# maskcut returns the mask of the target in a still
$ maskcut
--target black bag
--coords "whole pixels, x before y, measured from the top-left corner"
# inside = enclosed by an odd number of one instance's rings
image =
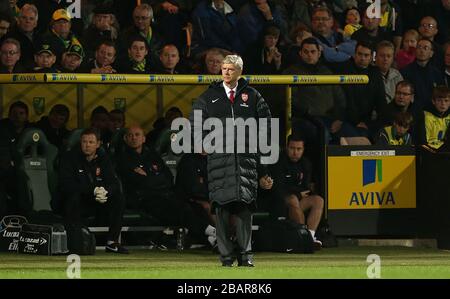
[[[23,224],[27,224],[27,220],[25,217],[16,215],[9,215],[11,216],[6,216],[1,220],[0,225],[0,251],[8,251],[17,252],[20,233]]]
[[[95,255],[96,243],[95,235],[90,231],[88,227],[80,225],[66,225],[67,229],[68,242],[68,248],[70,253],[74,253],[80,255]]]
[[[63,225],[59,224],[49,225],[23,224],[21,230],[18,245],[18,252],[21,253],[44,255],[50,255],[65,254],[68,252],[67,247],[67,236]]]
[[[313,243],[313,239],[311,234],[305,225],[295,223],[289,220],[282,219],[278,220],[270,220],[261,225],[255,236],[255,245],[254,243],[255,250],[264,251],[296,253],[314,253]]]

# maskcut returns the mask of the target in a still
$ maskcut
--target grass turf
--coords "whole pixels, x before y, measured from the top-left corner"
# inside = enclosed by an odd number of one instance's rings
[[[381,259],[381,278],[450,278],[450,252],[440,250],[423,248],[389,247],[341,247],[337,248],[325,249],[310,255],[299,254],[255,253],[255,268],[222,268],[218,261],[218,256],[205,250],[191,250],[180,252],[170,250],[165,252],[150,250],[132,250],[131,255],[121,255],[105,253],[98,249],[96,256],[81,256],[81,278],[145,278],[224,279],[236,279],[317,278],[367,278],[366,272],[369,265],[366,259],[369,254],[378,254]],[[66,278],[66,269],[69,264],[66,260],[66,256],[39,256],[9,253],[0,253],[0,278]]]

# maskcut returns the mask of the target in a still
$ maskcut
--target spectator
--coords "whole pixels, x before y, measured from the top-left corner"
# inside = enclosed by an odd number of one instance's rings
[[[383,127],[387,125],[392,125],[396,115],[400,112],[407,112],[411,114],[416,119],[417,111],[415,110],[415,106],[413,102],[414,96],[414,86],[409,82],[404,80],[397,83],[396,88],[394,99],[387,105],[379,115],[380,127]]]
[[[288,36],[289,31],[301,24],[306,25],[309,29],[311,26],[311,21],[309,9],[307,1],[303,0],[276,0],[275,3],[277,9],[280,13],[282,21],[282,27],[280,28],[283,36],[286,38],[286,42],[291,43],[295,42],[295,39],[292,39],[290,35]]]
[[[124,200],[119,187],[119,182],[115,173],[112,165],[106,154],[99,150],[100,146],[100,137],[95,129],[86,129],[81,134],[81,144],[79,148],[75,148],[64,155],[61,159],[60,163],[58,188],[61,195],[60,199],[61,209],[66,227],[68,231],[81,226],[83,215],[95,215],[97,222],[101,223],[106,222],[109,227],[107,242],[105,248],[106,252],[128,254],[128,250],[120,244],[119,239],[122,225],[122,221],[124,206]],[[75,241],[69,233],[68,240],[68,245],[72,244]]]
[[[74,44],[76,45],[71,45],[67,50],[67,51],[63,53],[61,62],[61,66],[59,69],[60,72],[65,73],[80,73],[81,71],[80,67],[83,61],[84,56],[84,52],[82,47],[79,45]]]
[[[386,103],[389,103],[393,100],[395,92],[395,87],[397,83],[403,80],[402,76],[398,70],[392,67],[394,60],[394,56],[395,48],[394,44],[388,41],[381,41],[377,46],[376,50],[375,65],[377,66],[383,80],[385,90],[386,98]]]
[[[9,0],[10,9],[11,15],[14,19],[17,19],[19,17],[20,13],[20,9],[17,4],[18,0]]]
[[[224,0],[202,0],[192,12],[193,28],[193,55],[200,53],[210,48],[221,48],[233,52],[237,52],[242,50],[242,44],[239,35],[239,28],[237,25],[237,17],[235,12],[231,6]]]
[[[325,61],[330,63],[347,61],[355,52],[355,48],[356,42],[346,38],[340,33],[333,29],[334,21],[332,12],[327,7],[317,7],[312,14],[312,28],[313,36],[318,39],[320,45],[321,45]]]
[[[449,106],[450,108],[450,89],[445,86],[438,86],[433,89],[431,105],[427,107],[419,117],[417,124],[418,140],[418,144],[425,144],[435,149],[440,148],[443,144],[450,121]]]
[[[158,68],[157,73],[170,74],[177,74],[181,72],[180,65],[179,67],[180,57],[179,52],[176,46],[172,44],[168,44],[163,47],[159,56],[159,60],[160,60]]]
[[[251,0],[239,9],[238,15],[237,28],[239,28],[239,37],[243,45],[241,50],[237,53],[245,53],[249,46],[261,39],[265,28],[270,25],[273,25],[279,28],[283,28],[282,23],[283,21],[279,12],[272,2],[265,0]]]
[[[64,9],[58,9],[53,13],[51,22],[50,23],[50,30],[45,34],[43,39],[54,45],[55,49],[55,53],[57,60],[58,65],[61,60],[63,53],[72,45],[77,45],[82,46],[78,39],[71,30],[71,17],[69,13]]]
[[[401,15],[401,11],[398,5],[392,0],[381,0],[380,3],[381,21],[379,25],[381,29],[386,33],[392,37],[392,41],[395,47],[395,51],[399,50],[401,45],[403,30],[403,25]]]
[[[89,26],[84,32],[83,37],[83,45],[88,56],[89,57],[93,57],[96,48],[99,43],[105,40],[114,42],[117,38],[118,34],[117,30],[113,26],[114,21],[114,17],[112,8],[105,4],[100,4],[95,7],[93,11],[93,15],[92,22]]]
[[[109,112],[107,110],[104,106],[96,106],[91,113],[90,122],[90,127],[96,129],[100,135],[100,140],[104,149],[108,148],[112,136],[110,118]]]
[[[396,115],[392,126],[387,126],[383,128],[380,132],[376,142],[377,145],[385,145],[383,146],[392,145],[411,145],[411,134],[408,132],[412,125],[413,119],[412,115],[407,112],[400,112],[396,114]]]
[[[171,144],[173,136],[173,133],[177,133],[179,131],[174,131],[170,128],[172,123],[176,118],[183,117],[181,110],[177,107],[170,107],[166,113],[164,118],[165,122],[165,127],[161,130],[154,143],[153,146],[156,152],[162,156],[170,152],[171,152]]]
[[[281,69],[282,61],[282,56],[281,49],[279,49],[280,31],[277,27],[273,26],[269,26],[264,30],[263,39],[252,46],[251,46],[247,52],[246,58],[247,64],[247,73],[252,74],[275,74],[280,73]]]
[[[104,74],[113,73],[117,73],[115,64],[116,56],[116,49],[114,44],[110,41],[102,41],[98,46],[95,53],[95,58],[88,62],[83,68],[84,72],[91,73]]]
[[[7,34],[10,28],[11,24],[11,18],[7,15],[3,13],[0,13],[0,39]]]
[[[275,200],[286,206],[288,211],[288,218],[292,221],[299,224],[306,224],[314,240],[314,245],[316,250],[321,248],[322,242],[314,237],[322,216],[324,205],[324,201],[321,196],[313,194],[311,186],[311,177],[312,167],[310,162],[303,155],[305,148],[305,142],[301,137],[290,135],[287,141],[286,151],[282,153],[277,163],[271,169],[274,179],[274,183],[272,188]],[[304,215],[308,211],[308,217]]]
[[[381,19],[382,18],[370,17],[367,14],[366,10],[362,18],[362,25],[364,26],[352,34],[351,38],[357,42],[361,41],[365,41],[371,43],[372,47],[376,47],[377,44],[384,40],[391,41],[392,43],[392,35],[388,32],[386,32],[380,27]]]
[[[125,127],[125,114],[123,110],[119,109],[114,109],[109,112],[110,119],[111,121],[112,129],[111,129],[114,133],[114,131],[119,130]]]
[[[164,117],[159,119],[155,121],[153,125],[154,129],[146,135],[146,145],[150,148],[154,149],[161,154],[161,141],[164,141],[164,145],[167,141],[167,137],[160,137],[166,134],[169,138],[171,134],[166,132],[171,132],[171,124],[173,120],[179,117],[183,117],[182,111],[177,107],[170,107],[166,112]],[[163,152],[166,147],[164,146]]]
[[[10,144],[15,144],[19,136],[25,128],[29,127],[29,120],[28,122],[29,113],[28,106],[24,102],[20,101],[15,101],[10,105],[8,114],[8,118],[0,120],[0,128],[3,128],[3,132],[6,135],[2,135],[0,138]]]
[[[63,147],[66,143],[69,136],[70,132],[66,127],[68,121],[70,117],[70,112],[67,106],[63,104],[55,104],[51,109],[48,116],[44,116],[37,122],[32,125],[37,128],[43,131],[48,141],[54,145],[59,149],[63,149]]]
[[[186,203],[176,198],[173,187],[173,178],[170,171],[159,156],[153,151],[144,146],[145,140],[145,136],[143,130],[138,126],[131,126],[125,135],[124,139],[127,146],[124,152],[120,153],[117,159],[117,168],[123,184],[125,194],[128,201],[128,205],[143,210],[159,220],[160,224],[175,225],[180,225],[189,229],[189,233],[201,240],[209,237],[210,242],[215,243],[215,228],[208,224],[208,218],[198,218]]]
[[[16,40],[12,38],[8,38],[3,41],[1,45],[0,52],[1,57],[0,58],[1,65],[0,66],[0,73],[21,73],[25,72],[25,69],[20,62],[21,52],[21,48],[20,43]]]
[[[20,43],[21,52],[20,61],[22,65],[26,68],[31,69],[34,62],[34,55],[36,48],[40,41],[40,35],[35,31],[37,24],[38,16],[38,12],[35,6],[30,4],[25,4],[21,9],[17,22],[16,26],[6,34],[3,38],[4,39],[12,38],[16,40]]]
[[[346,114],[349,122],[353,125],[356,130],[353,136],[362,136],[372,138],[378,131],[374,117],[374,111],[378,115],[386,104],[386,99],[383,81],[379,72],[375,67],[371,65],[374,50],[371,44],[365,41],[362,41],[357,44],[354,57],[338,66],[337,73],[344,74],[367,75],[369,78],[369,83],[365,85],[351,85],[343,86],[346,95],[347,103],[346,107],[347,109]]]
[[[431,59],[434,54],[434,48],[433,44],[430,40],[422,38],[418,42],[416,50],[416,60],[401,70],[402,76],[413,84],[415,89],[415,96],[414,100],[417,110],[420,111],[429,104],[432,97],[432,91],[434,86],[445,84],[442,72],[430,63]]]
[[[200,59],[201,61],[200,65],[199,65],[195,67],[199,69],[196,72],[200,74],[219,75],[221,72],[221,63],[225,57],[225,56],[229,54],[229,52],[223,49],[215,48],[210,48],[212,49],[208,49]]]
[[[430,16],[426,16],[421,19],[418,31],[421,37],[427,39],[431,41],[433,45],[433,51],[434,53],[432,59],[431,57],[431,62],[436,68],[440,69],[443,64],[443,58],[444,54],[442,50],[442,45],[436,42],[436,37],[439,31],[438,24],[434,18]]]
[[[130,38],[140,34],[145,40],[147,47],[150,52],[150,54],[147,59],[149,63],[154,62],[158,60],[157,54],[162,45],[162,39],[158,32],[154,27],[152,23],[153,17],[153,10],[151,6],[147,4],[142,4],[135,7],[133,13],[133,26],[124,30],[118,40],[119,53],[122,55],[126,55],[128,46],[130,43]]]
[[[290,66],[300,62],[300,58],[298,54],[300,50],[301,43],[305,39],[312,36],[311,30],[305,25],[300,23],[296,26],[292,28],[289,35],[292,42],[289,46],[287,50],[287,54],[284,62],[285,66]]]
[[[352,34],[356,31],[363,27],[362,26],[361,23],[360,25],[361,19],[358,9],[355,7],[351,7],[353,8],[349,8],[346,12],[346,17],[345,22],[346,24],[344,28],[344,37],[351,38]]]
[[[119,71],[123,73],[147,73],[147,74],[151,72],[151,67],[149,61],[146,59],[148,54],[147,44],[145,38],[140,35],[137,35],[130,39],[129,40],[130,43],[128,47],[128,57],[121,63],[119,67]]]
[[[419,34],[415,29],[411,29],[406,31],[403,37],[401,49],[397,53],[395,59],[397,69],[402,69],[414,61],[416,57],[415,56],[416,49],[419,38]]]
[[[433,5],[429,5],[432,9],[431,14],[436,20],[439,25],[439,31],[436,37],[438,43],[443,44],[450,40],[450,0],[441,0],[439,1],[433,1]]]
[[[35,55],[35,67],[33,68],[33,72],[40,73],[55,73],[58,71],[57,70],[54,66],[56,59],[52,45],[51,45],[47,43],[44,43],[39,46]]]

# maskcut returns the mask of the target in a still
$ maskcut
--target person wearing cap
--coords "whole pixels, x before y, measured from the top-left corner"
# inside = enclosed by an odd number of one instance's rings
[[[52,16],[52,20],[50,24],[50,30],[45,34],[43,39],[47,41],[54,46],[54,53],[56,56],[57,62],[60,63],[63,53],[72,45],[82,45],[78,39],[71,30],[71,17],[69,13],[64,9],[59,9],[54,12]]]
[[[92,22],[84,33],[83,36],[83,44],[88,56],[92,57],[99,42],[104,40],[115,41],[118,35],[117,31],[113,25],[114,21],[114,17],[112,9],[109,5],[99,5],[93,9],[94,16],[93,14]]]
[[[33,72],[40,73],[45,73],[49,72],[54,73],[58,72],[54,65],[56,62],[56,57],[53,51],[52,46],[48,43],[42,43],[35,54],[35,67],[33,68]]]
[[[61,64],[59,68],[59,71],[63,73],[79,73],[81,72],[80,67],[84,57],[84,53],[83,48],[79,45],[71,45],[66,52],[63,53],[61,61]]]
[[[34,5],[30,4],[24,4],[20,10],[16,25],[5,35],[3,37],[1,41],[11,38],[17,40],[20,44],[21,50],[20,63],[26,68],[32,68],[34,61],[34,54],[37,50],[36,45],[38,45],[40,41],[40,35],[36,31],[37,22],[38,18],[38,10]]]

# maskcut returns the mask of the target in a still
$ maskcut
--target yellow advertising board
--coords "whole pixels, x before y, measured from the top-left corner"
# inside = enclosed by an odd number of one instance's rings
[[[328,210],[384,209],[416,208],[416,181],[415,156],[411,155],[395,155],[395,150],[391,151],[377,151],[382,154],[377,155],[375,151],[364,151],[346,156],[328,156]]]

